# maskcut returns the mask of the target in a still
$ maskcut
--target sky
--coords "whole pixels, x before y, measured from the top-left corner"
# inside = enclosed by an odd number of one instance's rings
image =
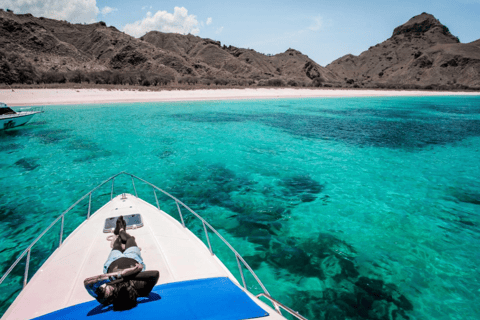
[[[34,15],[77,23],[89,23],[101,21],[135,37],[139,37],[152,30],[190,34],[219,41],[223,44],[252,49],[265,54],[278,54],[290,48],[298,50],[323,66],[347,54],[357,55],[391,36],[394,28],[406,22],[411,18],[424,12],[432,14],[451,30],[452,34],[459,37],[462,44],[480,39],[480,0],[406,0],[402,1],[382,0],[365,1],[351,0],[341,1],[307,0],[263,0],[219,1],[207,0],[197,1],[109,0],[0,0],[0,8],[12,10],[16,13],[30,13]]]

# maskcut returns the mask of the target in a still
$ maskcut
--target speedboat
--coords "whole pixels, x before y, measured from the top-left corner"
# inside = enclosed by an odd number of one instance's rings
[[[18,264],[25,265],[23,288],[1,319],[199,319],[249,319],[260,318],[268,320],[286,319],[287,312],[297,319],[307,319],[271,296],[267,289],[249,265],[227,240],[202,217],[177,198],[147,181],[129,173],[121,172],[106,180],[84,195],[52,222],[23,252],[7,271],[0,280],[0,286]],[[88,294],[83,284],[84,279],[102,273],[102,268],[111,250],[108,235],[114,230],[116,218],[123,216],[127,224],[128,233],[136,238],[147,270],[156,270],[161,273],[157,284],[146,298],[139,298],[137,306],[129,310],[114,311],[112,307],[102,305]],[[58,247],[31,277],[29,269],[32,251],[39,240],[46,234],[60,228]],[[81,207],[85,208],[85,220],[64,240],[64,218],[75,208]],[[231,254],[230,270],[217,256],[215,245],[223,243]],[[133,184],[129,193],[115,194],[115,182],[120,176]],[[109,191],[110,200],[92,214],[92,197],[106,197],[104,184]],[[142,183],[142,190],[150,190],[150,197],[156,201],[152,204],[138,197],[136,184]],[[171,202],[175,217],[161,210],[158,194]],[[198,229],[205,236],[203,241],[185,225],[198,222]]]
[[[32,107],[27,109],[23,109],[17,112],[9,107],[4,103],[0,103],[0,130],[10,129],[11,128],[21,126],[25,124],[30,121],[33,116],[38,113],[42,113],[44,111],[39,107]]]

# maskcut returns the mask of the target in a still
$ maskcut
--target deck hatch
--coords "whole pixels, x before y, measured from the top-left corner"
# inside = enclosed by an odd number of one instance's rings
[[[124,215],[123,217],[126,222],[127,226],[127,230],[130,229],[136,229],[144,226],[142,218],[140,214],[138,213],[134,214]],[[116,222],[119,216],[114,217],[106,218],[103,232],[105,233],[109,233],[113,232],[116,226]]]
[[[36,318],[40,320],[55,319],[90,319],[94,320],[107,319],[138,319],[147,320],[151,319],[174,320],[230,320],[251,319],[265,317],[270,315],[255,303],[247,294],[226,277],[219,277],[170,283],[156,286],[147,298],[140,298],[137,307],[126,311],[113,311],[112,306],[103,307],[96,301],[91,301],[73,306]]]

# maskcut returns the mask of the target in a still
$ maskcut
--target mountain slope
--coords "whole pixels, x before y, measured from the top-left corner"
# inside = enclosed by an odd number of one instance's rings
[[[164,33],[156,31],[152,31],[140,38],[140,39],[152,44],[159,48],[177,53],[187,58],[189,58],[197,64],[196,69],[201,68],[206,65],[226,75],[230,74],[235,76],[239,76],[256,79],[276,77],[286,79],[295,79],[307,81],[318,77],[322,77],[328,81],[335,81],[339,80],[336,74],[327,70],[296,50],[290,49],[285,52],[272,56],[268,56],[257,52],[253,50],[243,49],[232,46],[221,46],[221,42],[190,35],[186,36],[172,33]]]
[[[467,88],[480,89],[480,40],[463,44],[443,25],[432,15],[424,13],[414,17],[394,30],[392,36],[385,41],[372,47],[358,56],[347,55],[336,60],[326,67],[322,67],[305,55],[293,49],[274,55],[266,55],[253,50],[222,45],[217,41],[196,36],[152,31],[137,39],[101,22],[90,24],[72,24],[64,21],[35,17],[30,14],[17,15],[0,9],[0,82],[9,83],[44,81],[46,73],[51,78],[59,74],[83,74],[108,73],[111,81],[116,74],[119,81],[98,82],[95,75],[88,80],[97,83],[144,83],[146,75],[158,78],[153,83],[167,83],[173,79],[190,83],[201,81],[205,83],[222,83],[270,85],[304,85],[324,83],[329,86],[458,89]],[[65,81],[65,77],[61,75],[58,81]]]
[[[23,59],[31,62],[39,72],[50,71],[60,71],[64,72],[73,70],[92,71],[97,71],[117,69],[125,71],[132,71],[147,70],[152,72],[172,74],[183,73],[189,73],[193,71],[185,60],[176,55],[157,48],[149,44],[129,36],[112,27],[107,28],[103,22],[88,25],[76,24],[44,18],[36,18],[29,14],[19,16],[9,12],[0,11],[0,47],[5,52],[14,52]]]
[[[478,41],[471,43],[463,44],[449,32],[448,28],[443,25],[433,16],[425,12],[394,29],[392,37],[360,54],[359,56],[349,55],[340,58],[325,67],[350,83],[355,83],[361,86],[375,86],[379,84],[386,84],[399,87],[422,86],[440,86],[447,88],[465,87],[480,88],[480,51],[478,47]]]
[[[102,22],[91,24],[73,24],[63,21],[35,17],[30,14],[18,15],[0,10],[0,75],[6,75],[3,79],[17,79],[9,82],[16,82],[21,78],[18,74],[19,70],[29,69],[29,74],[39,74],[47,72],[70,72],[79,70],[83,72],[105,71],[132,72],[147,72],[151,74],[169,75],[178,79],[184,76],[191,76],[199,78],[248,79],[255,81],[263,79],[280,78],[285,82],[291,79],[302,80],[305,84],[316,78],[321,77],[328,81],[336,81],[339,77],[293,49],[275,56],[267,56],[251,50],[222,46],[219,42],[190,35],[168,34],[157,32],[150,32],[140,39],[134,38],[119,31],[114,27],[108,27]]]

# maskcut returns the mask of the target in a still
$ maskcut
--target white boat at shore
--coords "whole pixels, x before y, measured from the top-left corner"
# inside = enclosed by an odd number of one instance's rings
[[[165,191],[142,179],[126,172],[122,172],[109,178],[87,193],[52,222],[23,252],[7,271],[0,280],[0,286],[16,266],[25,259],[24,287],[1,319],[136,319],[229,319],[234,320],[259,318],[270,319],[285,319],[280,309],[298,319],[306,319],[296,312],[271,297],[264,285],[240,254],[203,218],[182,202]],[[126,216],[128,233],[135,237],[148,270],[159,270],[160,278],[148,297],[141,300],[132,310],[115,311],[100,304],[87,293],[83,283],[84,279],[99,274],[111,250],[107,235],[118,216]],[[29,267],[32,248],[56,223],[60,224],[59,246],[29,279]],[[88,209],[85,213],[86,219],[64,240],[64,216],[78,205],[85,205],[88,200]],[[215,254],[215,249],[212,244],[222,241],[230,250],[238,266],[235,271],[239,275],[238,280]],[[92,196],[100,196],[98,188],[111,182],[110,200],[91,215]],[[124,193],[114,196],[115,178],[125,177],[131,181],[134,194]],[[158,192],[171,199],[176,205],[178,220],[161,210]],[[184,219],[186,215],[202,224],[205,235],[205,243],[187,228]],[[156,207],[138,197],[135,182],[145,184],[155,196]],[[256,282],[247,286],[245,272],[249,272]],[[217,237],[214,243],[209,237]],[[253,289],[262,291],[252,294]]]
[[[10,129],[11,128],[21,126],[26,124],[36,114],[41,113],[44,111],[39,107],[23,108],[22,110],[17,112],[9,107],[4,103],[0,103],[0,130]]]

